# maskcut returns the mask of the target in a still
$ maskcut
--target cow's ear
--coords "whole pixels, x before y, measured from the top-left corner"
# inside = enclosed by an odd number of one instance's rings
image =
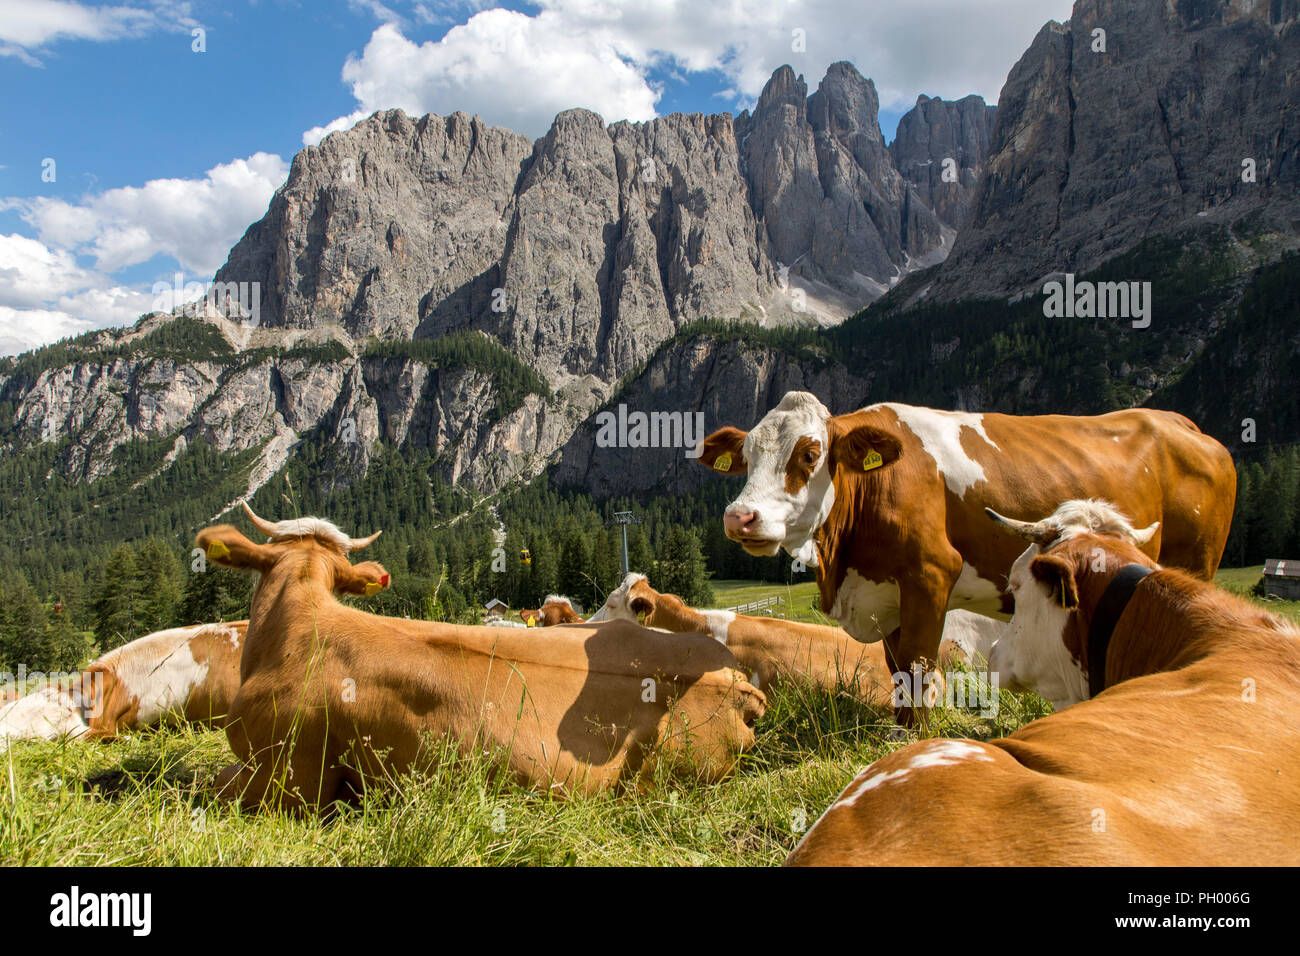
[[[852,471],[869,472],[890,465],[901,456],[901,444],[897,437],[889,432],[871,425],[839,426],[832,419],[828,426],[830,441],[829,459],[834,468],[842,466]]]
[[[226,567],[250,569],[262,573],[269,571],[280,555],[280,549],[272,545],[253,543],[232,525],[218,525],[201,530],[196,537],[196,544],[203,550],[207,560]]]
[[[1053,601],[1068,610],[1076,610],[1079,605],[1074,563],[1056,554],[1037,555],[1031,560],[1029,568],[1032,575],[1038,580],[1047,585]]]
[[[747,464],[743,456],[743,443],[748,433],[730,425],[715,432],[704,439],[700,447],[699,463],[720,473],[730,475],[736,475],[746,473]]]
[[[355,565],[350,565],[341,560],[335,572],[334,591],[359,595],[371,595],[390,587],[390,575],[382,565],[374,561],[361,562]]]
[[[630,599],[629,607],[640,623],[644,624],[653,613],[655,608],[655,603],[652,598],[641,594],[637,594]]]
[[[519,615],[522,621],[529,627],[537,626],[540,618],[540,612],[535,609],[521,609]]]

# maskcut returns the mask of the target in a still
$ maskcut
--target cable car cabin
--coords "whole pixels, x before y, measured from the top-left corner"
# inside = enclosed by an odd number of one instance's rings
[[[520,562],[524,565],[531,565],[531,556],[529,550],[525,548],[520,551]]]

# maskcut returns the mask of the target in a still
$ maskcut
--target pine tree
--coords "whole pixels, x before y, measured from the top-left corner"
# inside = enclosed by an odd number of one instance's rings
[[[158,538],[152,538],[145,542],[139,553],[135,583],[137,596],[139,634],[149,633],[172,626],[181,600],[181,571],[177,557],[164,541]]]
[[[181,599],[174,614],[174,623],[180,626],[242,619],[249,616],[253,583],[249,573],[221,567],[212,563],[204,563],[198,572],[192,566],[186,573]]]
[[[139,636],[138,624],[140,611],[137,606],[137,582],[138,564],[136,552],[129,544],[121,544],[112,553],[103,568],[94,605],[94,629],[97,643],[101,652],[109,650]]]
[[[576,592],[571,596],[584,602],[596,602],[616,586],[618,582],[621,562],[621,532],[616,530],[612,533],[619,536],[613,539],[610,531],[598,529],[592,534],[591,547],[591,571],[593,580],[580,595]]]
[[[571,596],[591,593],[590,570],[590,558],[584,536],[578,530],[573,530],[567,535],[561,554],[557,573],[559,592]]]
[[[20,571],[11,577],[5,590],[6,614],[4,633],[4,645],[0,650],[0,656],[7,662],[9,670],[16,671],[20,665],[29,672],[56,670],[60,667],[48,636],[46,614],[34,590]]]
[[[657,586],[662,590],[676,594],[689,604],[698,607],[710,607],[715,597],[707,581],[704,559],[698,538],[694,531],[679,525],[673,525],[666,534],[657,565]]]

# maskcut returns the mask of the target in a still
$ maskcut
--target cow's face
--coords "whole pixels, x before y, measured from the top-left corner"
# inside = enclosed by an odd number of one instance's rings
[[[657,594],[649,585],[645,575],[634,573],[629,573],[622,584],[610,593],[605,603],[593,616],[588,619],[588,623],[596,623],[622,619],[644,623],[653,613]]]
[[[989,670],[998,674],[1001,685],[1013,690],[1030,690],[1051,701],[1057,710],[1089,698],[1087,642],[1092,613],[1104,590],[1121,567],[1131,563],[1155,566],[1132,542],[1091,532],[1066,537],[1044,551],[1038,544],[1030,544],[1013,565],[1007,581],[1015,602],[1015,614],[990,653]]]
[[[727,426],[704,440],[700,463],[724,474],[747,474],[744,490],[724,511],[725,533],[752,555],[775,555],[783,548],[812,567],[817,563],[814,536],[829,515],[835,499],[835,477],[840,468],[859,473],[889,465],[899,457],[901,446],[896,437],[881,430],[836,419],[814,395],[804,392],[790,392],[748,433]]]

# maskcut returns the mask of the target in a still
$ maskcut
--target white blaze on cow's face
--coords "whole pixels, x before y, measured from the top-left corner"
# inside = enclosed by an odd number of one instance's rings
[[[638,614],[632,607],[632,591],[637,584],[647,580],[644,574],[630,572],[618,588],[611,592],[600,609],[587,619],[587,623],[601,623],[620,619],[634,621],[638,621]]]
[[[1033,575],[1031,564],[1046,549],[1033,540],[1012,565],[1007,584],[1016,604],[1014,616],[994,645],[989,656],[989,671],[998,673],[1001,685],[1014,690],[1028,689],[1051,701],[1057,709],[1089,698],[1088,674],[1082,663],[1070,649],[1064,633],[1077,609],[1062,605],[1061,593]],[[997,522],[1028,538],[1046,542],[1048,551],[1084,534],[1120,539],[1140,548],[1150,543],[1161,525],[1159,521],[1139,530],[1111,503],[1098,499],[1064,501],[1050,516],[1037,522],[1016,521],[991,513]]]
[[[1074,659],[1066,644],[1065,631],[1075,611],[1054,598],[1049,585],[1037,579],[1030,571],[1030,562],[1042,552],[1038,544],[1030,544],[1014,563],[1008,578],[1009,588],[1015,600],[1015,613],[999,639],[993,644],[989,659],[989,672],[998,674],[1000,686],[1013,690],[1030,690],[1051,701],[1056,710],[1088,698],[1088,675],[1081,662]]]
[[[776,555],[782,547],[811,567],[817,563],[812,539],[829,514],[834,501],[834,487],[828,464],[830,440],[827,424],[831,414],[815,396],[804,392],[790,392],[744,438],[743,455],[748,471],[744,489],[723,513],[728,535],[752,554]]]

